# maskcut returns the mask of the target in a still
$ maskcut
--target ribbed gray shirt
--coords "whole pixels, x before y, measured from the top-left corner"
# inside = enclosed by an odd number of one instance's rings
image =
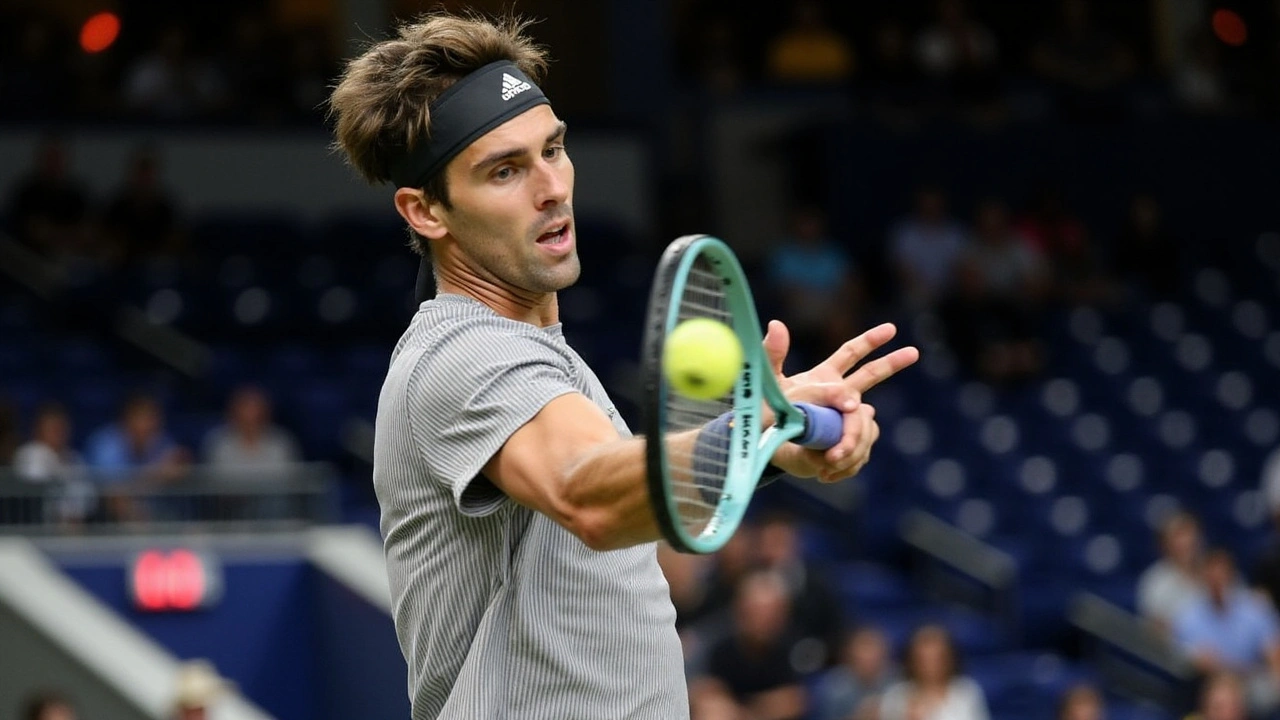
[[[511,435],[556,396],[579,391],[608,413],[621,436],[631,435],[595,375],[565,341],[559,325],[543,328],[501,317],[478,301],[447,293],[423,304],[395,349],[379,401],[375,438],[374,484],[379,502],[396,632],[408,666],[413,719],[679,720],[689,714],[681,647],[674,627],[675,613],[653,544],[597,553],[546,516],[513,502],[479,472]]]

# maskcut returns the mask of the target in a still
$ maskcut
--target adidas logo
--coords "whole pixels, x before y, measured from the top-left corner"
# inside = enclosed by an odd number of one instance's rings
[[[508,101],[515,96],[527,90],[532,89],[529,83],[516,78],[507,73],[503,73],[502,84],[503,84],[502,99]]]

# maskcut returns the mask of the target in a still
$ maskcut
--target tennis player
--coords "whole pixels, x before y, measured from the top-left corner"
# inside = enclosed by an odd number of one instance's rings
[[[408,665],[413,718],[596,720],[686,718],[689,708],[675,615],[654,548],[659,535],[647,501],[643,441],[632,437],[594,373],[566,342],[559,323],[557,292],[575,283],[580,271],[573,211],[574,168],[566,151],[566,129],[538,85],[548,59],[526,34],[524,20],[435,13],[407,26],[349,62],[330,100],[338,147],[368,182],[394,184],[394,206],[407,224],[437,292],[421,306],[393,351],[376,418],[374,482],[380,505],[396,631]],[[842,376],[895,332],[886,324],[852,340],[818,368],[783,381],[789,397],[845,410],[845,436],[825,453],[790,446],[774,455],[773,464],[797,476],[835,480],[851,476],[865,464],[878,433],[871,406],[860,402],[860,393],[917,359],[914,347],[898,350]],[[780,372],[789,341],[784,325],[773,322],[765,341],[775,371]]]

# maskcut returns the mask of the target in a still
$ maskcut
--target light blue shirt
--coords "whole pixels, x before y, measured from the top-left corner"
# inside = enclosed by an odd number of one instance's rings
[[[120,482],[130,479],[132,473],[162,459],[175,447],[175,443],[167,435],[159,435],[139,452],[134,452],[125,433],[118,426],[110,425],[97,431],[89,439],[86,445],[86,460],[95,472],[93,476],[96,481],[104,483]]]
[[[846,254],[832,243],[825,242],[816,246],[809,246],[792,243],[778,245],[771,258],[771,278],[775,284],[786,286],[797,286],[816,291],[830,293],[839,290],[849,271],[850,263]]]
[[[1178,646],[1188,652],[1211,649],[1227,664],[1236,668],[1245,668],[1257,665],[1263,660],[1266,649],[1280,640],[1280,627],[1275,612],[1245,589],[1237,588],[1230,591],[1224,607],[1220,612],[1205,593],[1187,603],[1174,621],[1174,637]]]
[[[967,237],[963,228],[957,223],[949,221],[937,226],[926,225],[913,219],[908,219],[898,224],[892,231],[890,252],[894,261],[908,267],[929,287],[931,292],[939,292],[949,286],[957,263],[967,243]]]

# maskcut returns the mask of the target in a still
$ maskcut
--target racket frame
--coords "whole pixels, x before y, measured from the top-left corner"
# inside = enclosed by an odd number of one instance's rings
[[[716,237],[698,234],[679,237],[668,246],[658,264],[650,294],[642,350],[643,399],[641,403],[646,450],[646,472],[652,510],[665,539],[676,551],[704,554],[720,549],[739,527],[761,475],[778,447],[806,432],[805,414],[787,400],[778,383],[763,349],[763,337],[748,280],[732,248]],[[726,475],[717,507],[701,533],[693,535],[680,522],[677,498],[669,474],[667,443],[652,440],[667,435],[666,412],[670,389],[661,367],[666,338],[679,322],[680,302],[693,264],[701,256],[724,283],[726,308],[743,350],[743,366],[732,391],[734,420],[730,428]],[[775,421],[762,428],[765,404],[773,411]]]

